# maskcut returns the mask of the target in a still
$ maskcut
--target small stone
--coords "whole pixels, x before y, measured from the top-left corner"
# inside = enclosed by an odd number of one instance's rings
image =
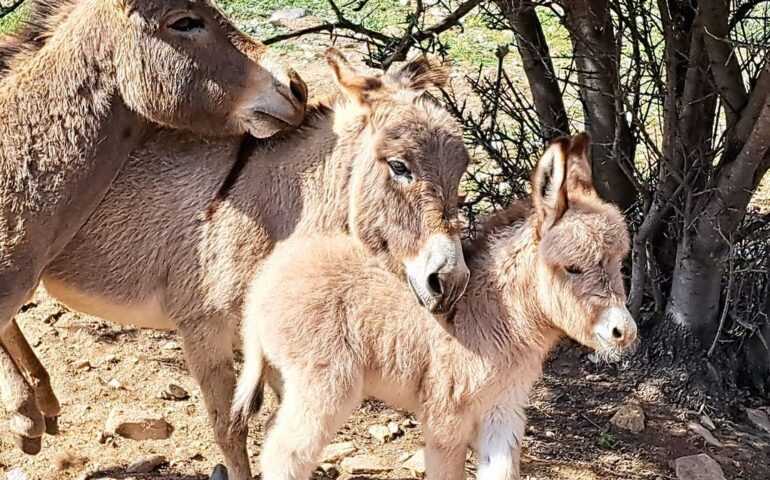
[[[424,476],[425,472],[425,461],[424,450],[420,450],[409,457],[410,458],[403,463],[403,468],[409,471],[412,475],[417,476]]]
[[[139,473],[149,473],[168,461],[164,455],[154,455],[152,456],[138,460],[133,463],[127,468],[126,473],[132,474]]]
[[[548,438],[553,438],[555,437],[555,433],[549,430],[550,431],[546,431],[544,435]]]
[[[188,399],[190,395],[184,388],[176,384],[170,383],[165,388],[159,395],[159,398],[170,401],[180,401]]]
[[[763,430],[768,433],[770,433],[770,419],[768,416],[768,414],[761,410],[755,409],[745,409],[750,423],[759,429]]]
[[[209,480],[228,480],[229,478],[227,470],[225,466],[221,464],[217,464],[212,471],[211,475],[209,476]]]
[[[407,418],[401,422],[401,426],[404,428],[413,428],[417,426],[417,422],[413,419],[411,418]]]
[[[177,342],[173,341],[168,341],[170,342],[165,343],[162,347],[163,350],[174,351],[181,350],[181,348]]]
[[[7,475],[7,479],[10,480],[30,480],[30,478],[22,469],[17,467],[9,471]]]
[[[719,447],[724,447],[722,443],[714,437],[712,433],[697,422],[690,422],[688,425],[688,429],[693,432],[702,437],[708,443],[714,446]]]
[[[387,424],[387,428],[393,436],[401,435],[399,434],[403,433],[401,429],[397,423],[392,421]]]
[[[119,362],[119,361],[116,355],[112,354],[108,355],[107,355],[104,360],[104,363],[109,364],[115,364]]]
[[[358,455],[353,457],[348,457],[342,460],[340,466],[342,470],[352,475],[375,474],[387,472],[391,470],[391,468],[384,460],[379,457],[371,455]]]
[[[383,444],[390,442],[393,439],[393,435],[387,426],[379,425],[374,425],[369,427],[368,431],[371,436],[380,443]]]
[[[276,11],[269,17],[268,22],[273,25],[278,26],[283,26],[285,21],[289,21],[302,19],[308,15],[308,10],[303,8],[289,8],[285,9]]]
[[[631,404],[626,404],[620,406],[615,414],[610,421],[614,425],[619,428],[637,434],[641,433],[645,427],[645,414],[643,410],[639,405]]]
[[[335,465],[331,463],[322,463],[319,467],[326,477],[335,478],[339,476],[339,472]]]
[[[675,469],[678,480],[725,480],[724,472],[716,461],[706,454],[700,454],[686,457],[681,457],[675,460]]]
[[[77,360],[72,363],[72,365],[75,369],[79,370],[83,370],[87,371],[91,370],[92,366],[88,360]]]
[[[586,375],[585,379],[588,381],[595,382],[601,380],[601,376],[596,374],[588,374],[590,375]]]
[[[116,379],[112,378],[108,383],[109,386],[114,389],[117,390],[123,389],[123,387],[121,383]]]
[[[586,357],[591,363],[596,364],[600,363],[600,361],[597,355],[593,353],[589,353]]]
[[[135,440],[153,440],[170,438],[173,428],[162,416],[158,414],[127,410],[120,408],[115,408],[110,413],[106,423],[105,430],[106,434],[113,434]]]
[[[712,431],[716,429],[715,425],[708,415],[704,414],[700,416],[700,424],[709,430]]]
[[[356,448],[352,442],[341,442],[328,445],[322,450],[320,462],[323,463],[334,463],[345,457],[346,457],[356,452]]]

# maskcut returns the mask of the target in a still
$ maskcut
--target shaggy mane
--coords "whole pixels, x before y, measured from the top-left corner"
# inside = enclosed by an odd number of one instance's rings
[[[0,79],[11,69],[16,60],[30,56],[41,49],[45,44],[51,33],[75,6],[78,0],[28,0],[20,8],[25,10],[24,18],[15,32],[0,38]]]

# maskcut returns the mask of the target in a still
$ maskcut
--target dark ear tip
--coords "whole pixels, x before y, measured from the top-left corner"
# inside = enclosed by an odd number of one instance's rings
[[[586,132],[581,132],[573,137],[571,140],[569,149],[571,153],[581,154],[588,151],[591,143],[591,139],[590,135]]]

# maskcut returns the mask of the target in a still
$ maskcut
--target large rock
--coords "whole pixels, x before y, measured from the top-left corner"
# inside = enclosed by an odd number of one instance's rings
[[[770,434],[770,419],[768,416],[768,414],[763,411],[755,409],[747,409],[746,411],[748,418],[752,425]]]
[[[348,457],[342,460],[340,466],[342,470],[352,475],[360,475],[384,473],[393,469],[384,460],[379,457],[371,455],[359,455],[352,457]]]
[[[424,476],[426,468],[425,467],[425,461],[424,450],[420,450],[409,457],[403,464],[403,468],[409,471],[414,476]]]
[[[116,435],[135,440],[156,440],[169,438],[174,428],[159,414],[149,412],[136,411],[120,408],[115,408],[110,413],[105,426],[105,433],[109,435]]]
[[[678,480],[725,480],[724,472],[716,461],[706,454],[700,454],[691,456],[683,457],[676,459],[675,464],[675,469]]]
[[[645,414],[643,410],[639,405],[633,404],[625,404],[620,406],[610,422],[618,428],[629,431],[636,434],[641,433],[645,427]]]
[[[379,442],[379,443],[384,444],[390,442],[394,438],[393,434],[387,426],[379,425],[372,425],[368,430],[370,436]]]
[[[352,442],[341,442],[328,445],[322,451],[320,458],[320,463],[334,463],[345,457],[346,457],[356,452],[356,448]]]

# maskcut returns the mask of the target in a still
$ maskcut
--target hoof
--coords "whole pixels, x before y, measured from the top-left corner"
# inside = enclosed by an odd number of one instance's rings
[[[45,430],[47,434],[51,435],[55,435],[59,433],[58,416],[44,417],[45,423]]]
[[[226,467],[218,463],[214,468],[208,480],[229,480],[229,478]]]
[[[31,455],[35,455],[41,451],[42,441],[41,437],[35,437],[35,438],[16,435],[15,438],[15,442],[17,447],[26,454]]]

